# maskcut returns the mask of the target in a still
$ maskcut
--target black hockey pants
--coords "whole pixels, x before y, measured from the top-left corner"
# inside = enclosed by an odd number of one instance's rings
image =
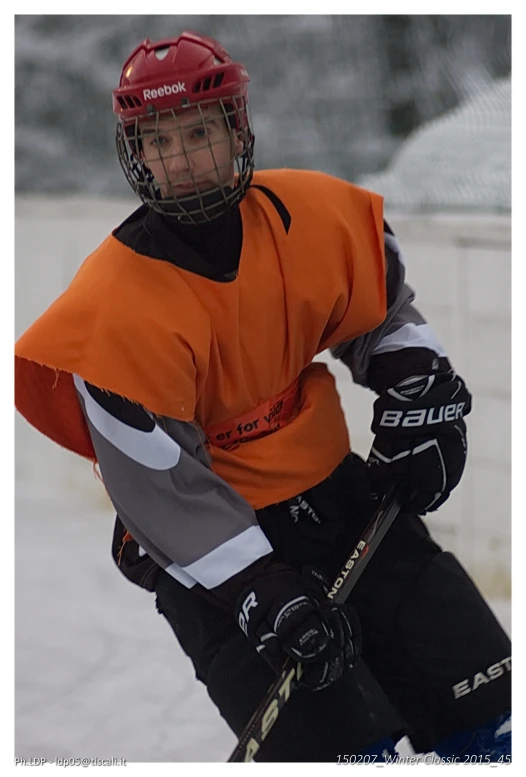
[[[364,659],[339,681],[321,692],[298,689],[291,697],[255,759],[273,762],[335,762],[339,754],[358,754],[384,736],[408,734],[416,752],[426,752],[455,731],[473,729],[511,709],[511,643],[474,584],[452,554],[441,551],[418,516],[401,513],[389,531],[350,597],[361,621]],[[275,677],[230,616],[162,571],[156,586],[158,611],[165,616],[217,708],[238,736]],[[322,523],[313,522],[307,510],[289,508],[299,500],[281,503],[258,511],[258,519],[280,559],[299,568],[308,562],[334,578],[376,507],[370,500],[364,461],[352,453],[327,480],[302,495]]]

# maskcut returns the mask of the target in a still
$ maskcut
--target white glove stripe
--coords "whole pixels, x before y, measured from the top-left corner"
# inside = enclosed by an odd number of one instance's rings
[[[442,495],[446,489],[447,481],[447,473],[444,459],[437,439],[434,439],[414,448],[414,452],[417,453],[421,452],[432,447],[436,447],[442,470],[443,483],[441,491],[435,494],[435,497],[429,505],[425,508],[429,510]]]
[[[414,455],[422,452],[432,447],[437,446],[438,446],[438,443],[436,438],[432,439],[425,442],[420,445],[414,447],[413,451]]]
[[[269,632],[257,638],[262,642],[267,641],[270,639],[275,638],[277,639],[277,635],[273,632]]]
[[[404,451],[391,458],[387,457],[379,452],[374,446],[371,449],[371,454],[388,465],[394,461],[399,460],[411,455],[416,455],[432,448],[436,449],[439,459],[442,471],[442,487],[440,492],[436,493],[434,498],[430,504],[426,508],[427,510],[431,508],[434,503],[440,498],[445,491],[447,483],[447,472],[444,459],[442,453],[438,440],[434,438],[423,443],[417,446],[413,449]]]
[[[268,632],[259,637],[258,638],[261,644],[255,647],[258,653],[262,651],[268,647],[264,643],[272,639],[277,639],[277,635],[273,632]]]
[[[392,462],[406,457],[411,455],[414,449],[409,449],[398,454],[397,454],[392,458],[387,457],[381,453],[373,446],[371,449],[371,454],[375,455],[378,458],[383,462],[388,464]]]
[[[417,454],[426,450],[430,448],[435,447],[437,451],[442,469],[443,482],[442,487],[442,491],[439,493],[443,493],[445,490],[447,482],[447,475],[445,463],[443,457],[440,446],[436,438],[426,442],[421,445],[415,447],[412,454]]]
[[[427,505],[425,509],[428,510],[432,509],[431,508],[435,503],[442,495],[443,492],[440,492],[435,494],[435,498]]]
[[[302,601],[309,601],[307,596],[303,595],[286,603],[281,609],[278,613],[275,619],[274,626],[274,632],[277,632],[279,621],[285,611],[293,605]]]
[[[453,394],[451,398],[451,399],[455,399],[454,398],[461,389],[462,387],[462,383],[461,381],[457,379],[457,388],[455,392]]]
[[[403,396],[403,395],[398,393],[394,388],[390,388],[392,389],[388,389],[387,393],[396,399],[400,401],[408,402],[412,402],[413,398]]]
[[[397,391],[397,387],[401,388],[410,388],[412,384],[422,381],[426,376],[417,375],[400,382],[396,387],[390,388],[386,391],[389,395],[400,401],[411,402],[416,399],[420,399],[428,393],[435,381],[435,375],[427,376],[426,387],[416,396],[412,396],[408,397]],[[459,390],[461,386],[459,383]]]

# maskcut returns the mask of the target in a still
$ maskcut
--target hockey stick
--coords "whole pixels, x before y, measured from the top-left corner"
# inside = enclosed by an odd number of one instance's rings
[[[403,490],[401,486],[395,484],[387,494],[333,583],[327,597],[339,604],[343,604],[356,584],[363,571],[401,509]],[[272,685],[245,728],[228,762],[247,762],[251,761],[274,724],[291,693],[297,686],[302,673],[302,665],[289,658],[284,663],[281,674]]]

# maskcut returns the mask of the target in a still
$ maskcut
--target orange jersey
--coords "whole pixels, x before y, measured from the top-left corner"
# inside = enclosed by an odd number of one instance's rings
[[[140,254],[110,236],[84,262],[68,288],[16,343],[16,406],[26,419],[47,436],[78,454],[94,460],[95,455],[72,380],[73,373],[99,387],[139,403],[154,414],[197,423],[207,431],[213,469],[257,509],[291,497],[326,479],[350,449],[349,437],[334,380],[324,363],[311,363],[315,355],[332,346],[359,336],[381,325],[386,313],[382,198],[339,179],[315,172],[281,170],[256,172],[252,183],[272,190],[286,206],[291,218],[287,229],[270,199],[259,189],[251,187],[240,205],[244,241],[236,280],[222,283]]]

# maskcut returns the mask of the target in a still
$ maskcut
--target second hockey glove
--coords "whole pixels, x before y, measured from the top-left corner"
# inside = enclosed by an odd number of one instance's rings
[[[420,514],[435,510],[443,504],[460,481],[466,463],[467,451],[466,428],[463,418],[471,411],[471,396],[462,379],[453,372],[422,376],[415,376],[402,381],[381,394],[374,404],[374,415],[371,429],[376,435],[367,461],[373,492],[380,498],[394,481],[402,481],[408,485],[412,493],[408,506]]]
[[[241,594],[235,607],[239,624],[246,635],[276,672],[280,672],[287,655],[302,664],[304,670],[299,684],[311,690],[321,690],[340,678],[347,669],[353,666],[358,657],[360,638],[357,617],[349,606],[341,607],[326,599],[328,582],[317,570],[305,567],[301,576],[292,569],[268,574],[257,580]]]

